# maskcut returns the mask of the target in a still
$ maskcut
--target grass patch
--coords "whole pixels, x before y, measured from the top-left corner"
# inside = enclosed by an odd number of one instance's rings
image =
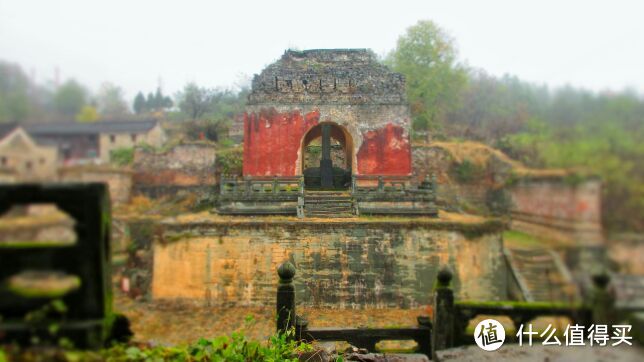
[[[506,230],[503,234],[504,241],[506,246],[531,247],[538,247],[546,245],[550,245],[548,241],[526,233],[514,230]]]

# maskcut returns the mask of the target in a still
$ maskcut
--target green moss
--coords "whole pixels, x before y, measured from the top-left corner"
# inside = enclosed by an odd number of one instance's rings
[[[522,232],[514,230],[508,230],[503,233],[504,242],[505,240],[506,245],[525,246],[542,246],[548,242],[535,236]]]
[[[58,248],[67,247],[74,244],[69,242],[49,241],[11,241],[7,242],[0,242],[0,248],[8,249],[15,248],[23,249],[36,248]]]
[[[10,278],[7,288],[10,292],[16,295],[27,298],[57,298],[62,297],[74,290],[80,288],[81,284],[80,278],[76,276],[65,276],[64,280],[40,282],[33,283],[31,282]]]

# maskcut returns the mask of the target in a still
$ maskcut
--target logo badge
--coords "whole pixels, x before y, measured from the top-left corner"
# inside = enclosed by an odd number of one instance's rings
[[[500,348],[503,344],[505,340],[505,331],[501,323],[493,319],[487,319],[478,323],[474,331],[474,339],[477,345],[482,349],[486,351],[494,351]]]

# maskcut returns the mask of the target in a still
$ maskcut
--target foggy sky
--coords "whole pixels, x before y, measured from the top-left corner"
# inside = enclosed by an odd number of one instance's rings
[[[400,0],[384,4],[373,1],[203,1],[117,0],[105,1],[71,0],[0,0],[0,59],[18,63],[40,83],[53,79],[57,68],[61,79],[74,78],[96,91],[102,82],[109,81],[123,87],[129,101],[138,91],[151,92],[160,81],[166,93],[173,94],[187,82],[194,81],[203,86],[232,86],[255,73],[279,57],[288,48],[371,48],[378,54],[384,54],[394,48],[398,37],[409,27],[421,19],[433,20],[455,38],[461,61],[495,75],[514,74],[525,80],[556,86],[568,84],[598,91],[632,88],[644,95],[644,23],[641,19],[644,8],[638,1],[408,1]]]

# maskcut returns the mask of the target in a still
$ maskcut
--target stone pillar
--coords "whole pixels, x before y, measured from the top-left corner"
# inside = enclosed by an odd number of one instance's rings
[[[454,342],[454,296],[450,284],[452,278],[452,274],[450,270],[446,268],[442,268],[439,272],[437,278],[437,284],[434,290],[434,315],[432,337],[432,349],[433,359],[436,360],[436,351],[447,349],[452,347]]]
[[[286,261],[279,266],[277,271],[279,278],[279,284],[277,290],[276,306],[277,308],[277,331],[283,333],[289,330],[291,327],[295,326],[295,288],[293,282],[293,277],[295,276],[296,270],[292,262]]]
[[[612,325],[616,320],[616,312],[614,306],[615,302],[615,298],[608,286],[610,278],[606,272],[601,272],[592,276],[593,287],[591,297],[591,303],[590,307],[591,313],[592,323],[597,324],[601,324]]]
[[[322,148],[320,166],[321,188],[333,188],[333,170],[331,157],[330,152],[330,133],[331,129],[329,124],[324,124],[321,126],[322,140]]]

